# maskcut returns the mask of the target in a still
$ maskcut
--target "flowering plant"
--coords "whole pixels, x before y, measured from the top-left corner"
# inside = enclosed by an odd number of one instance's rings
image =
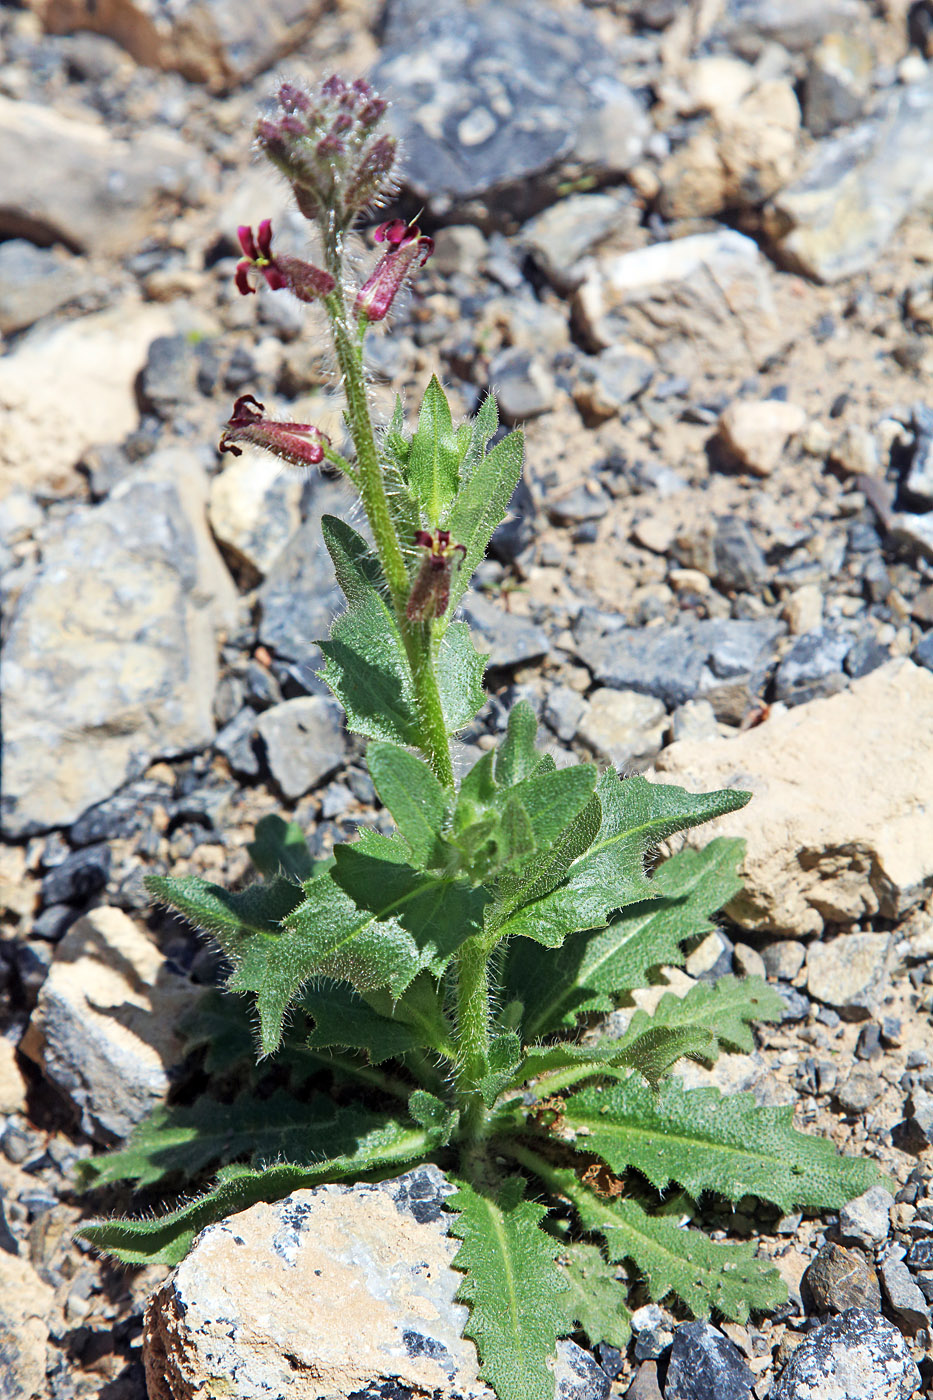
[[[274,252],[271,223],[241,229],[237,287],[250,295],[258,282],[324,308],[342,380],[352,455],[346,458],[312,424],[278,422],[248,393],[237,400],[220,442],[222,452],[260,447],[295,465],[329,464],[344,474],[361,503],[368,535],[329,515],[321,526],[347,606],[323,643],[323,677],[343,705],[349,727],[364,737],[375,791],[395,824],[390,836],[370,829],[316,864],[296,823],[265,817],[249,850],[260,879],[234,892],[196,878],[149,878],[150,892],[217,939],[231,967],[227,991],[254,1001],[260,1069],[242,1073],[253,1046],[235,996],[215,994],[201,1007],[191,1043],[205,1047],[206,1092],[157,1111],[124,1147],[85,1168],[91,1182],[133,1181],[139,1188],[220,1168],[213,1185],[166,1216],[97,1222],[82,1233],[123,1261],[179,1261],[205,1224],[251,1204],[319,1183],[389,1173],[427,1158],[443,1165],[457,1189],[448,1201],[468,1321],[485,1376],[501,1400],[551,1400],[555,1344],[572,1333],[621,1347],[627,1340],[626,1279],[640,1277],[650,1295],[741,1320],[782,1300],[780,1277],[748,1244],[715,1243],[693,1225],[701,1196],[758,1196],[783,1208],[839,1206],[877,1180],[877,1170],[791,1128],[791,1108],[757,1107],[750,1095],[687,1088],[669,1071],[684,1056],[711,1063],[722,1048],[752,1049],[751,1022],[781,1015],[782,1000],[758,978],[695,985],[685,996],[663,995],[652,1014],[634,1009],[622,1034],[609,1035],[599,1021],[662,966],[684,962],[683,943],[710,930],[714,913],[736,894],[741,842],[720,839],[669,858],[649,877],[650,857],[669,836],[744,805],[748,794],[728,790],[698,795],[582,763],[561,769],[536,747],[536,716],[525,702],[512,709],[503,739],[456,781],[450,738],[482,708],[484,660],[455,612],[520,479],[522,434],[501,435],[492,394],[472,421],[456,426],[439,381],[431,379],[412,430],[400,405],[385,431],[374,428],[363,364],[364,339],[431,256],[432,240],[397,218],[374,230],[381,252],[361,286],[349,276],[344,242],[356,219],[389,189],[396,145],[381,129],[386,105],[363,83],[331,78],[315,93],[283,85],[276,115],[257,124],[257,144],[289,180],[299,209],[317,230],[322,266]],[[655,1209],[672,1184],[680,1188],[678,1216]]]

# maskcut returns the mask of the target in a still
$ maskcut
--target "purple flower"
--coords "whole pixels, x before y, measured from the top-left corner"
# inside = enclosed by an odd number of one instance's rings
[[[452,543],[449,531],[438,529],[433,533],[420,529],[415,532],[414,543],[425,552],[419,571],[413,583],[406,608],[406,616],[413,621],[423,621],[443,616],[449,606],[451,565],[456,552],[466,555],[466,547],[459,543]]]
[[[355,304],[356,315],[372,322],[384,319],[401,287],[412,273],[425,264],[435,248],[433,239],[421,233],[416,223],[407,224],[401,219],[394,219],[378,226],[374,233],[375,241],[388,243],[388,248],[378,261],[371,275],[359,290]]]
[[[282,422],[264,417],[264,406],[248,393],[238,398],[219,443],[219,451],[237,456],[242,455],[237,443],[244,442],[264,449],[294,466],[307,467],[319,465],[325,457],[324,445],[330,440],[311,424]]]
[[[234,282],[242,295],[256,291],[248,277],[252,268],[260,272],[272,290],[288,289],[299,299],[305,302],[312,302],[328,295],[336,286],[332,276],[324,270],[291,255],[273,255],[271,248],[272,231],[270,219],[260,222],[255,239],[250,226],[239,226],[238,238],[244,257],[237,265]]]

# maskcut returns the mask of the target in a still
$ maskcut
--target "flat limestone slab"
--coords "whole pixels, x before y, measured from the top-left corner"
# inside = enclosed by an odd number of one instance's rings
[[[657,777],[696,791],[726,787],[745,788],[754,794],[748,807],[689,833],[692,844],[703,845],[715,835],[742,836],[748,845],[742,872],[747,887],[728,911],[742,926],[794,936],[822,931],[824,924],[850,924],[877,914],[894,918],[922,901],[933,884],[933,674],[904,658],[882,666],[841,693],[787,710],[735,738],[677,742],[662,752],[656,763]]]

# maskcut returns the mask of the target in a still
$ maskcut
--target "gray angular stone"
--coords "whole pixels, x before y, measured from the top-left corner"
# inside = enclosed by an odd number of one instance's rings
[[[805,125],[814,136],[822,137],[862,116],[865,108],[874,62],[872,49],[858,33],[836,32],[826,35],[811,54],[803,85],[803,112]]]
[[[214,749],[225,757],[232,771],[239,776],[248,778],[258,776],[261,768],[260,762],[253,743],[257,733],[257,713],[250,706],[244,706],[218,733],[214,742]]]
[[[637,205],[630,191],[572,195],[557,202],[524,224],[520,232],[520,240],[553,285],[562,292],[573,290],[583,279],[587,270],[582,261],[599,243],[618,230],[621,223],[627,219],[634,223],[638,221]]]
[[[598,483],[589,482],[574,488],[568,493],[547,502],[546,506],[549,517],[556,525],[571,525],[602,519],[609,511],[610,501]]]
[[[789,705],[798,704],[820,697],[836,693],[846,685],[843,664],[854,641],[850,635],[826,628],[799,636],[779,664],[775,678],[775,696]]]
[[[184,453],[160,455],[120,484],[100,506],[77,509],[65,522],[60,537],[47,546],[38,572],[23,591],[12,617],[0,667],[0,695],[3,703],[2,822],[7,835],[19,836],[71,822],[139,774],[157,756],[168,757],[206,746],[214,739],[213,698],[217,677],[215,628],[228,623],[234,589],[207,531],[203,514],[207,483],[197,457]]]
[[[894,1203],[894,1198],[884,1186],[876,1185],[841,1208],[839,1212],[839,1233],[843,1241],[859,1244],[866,1248],[871,1248],[887,1239],[890,1232],[890,1211]]]
[[[912,413],[912,424],[915,441],[905,482],[906,489],[927,506],[933,505],[933,408],[922,404],[915,404]]]
[[[837,1101],[844,1110],[851,1113],[862,1113],[880,1098],[885,1089],[885,1083],[875,1071],[867,1065],[858,1065],[849,1070],[836,1091]]]
[[[880,933],[851,933],[842,935],[828,942],[815,942],[809,946],[807,961],[807,990],[812,997],[834,1007],[848,1019],[865,1019],[877,1009],[888,986],[895,955],[895,941],[892,935]]]
[[[821,0],[821,4],[813,4],[811,0],[729,0],[721,27],[724,34],[738,51],[749,56],[758,54],[764,41],[775,41],[793,52],[806,51],[832,30],[845,30],[866,17],[859,0]]]
[[[476,643],[479,652],[490,649],[488,665],[492,668],[512,667],[548,654],[551,645],[544,630],[523,617],[507,613],[501,607],[489,600],[482,593],[469,592],[463,601],[462,610],[465,619],[479,634]]]
[[[736,516],[725,516],[717,518],[713,542],[713,551],[717,582],[720,586],[742,592],[756,592],[768,579],[770,571],[763,552],[755,539],[747,522]]]
[[[0,94],[0,233],[9,237],[25,237],[40,243],[59,242],[73,250],[116,256],[135,250],[149,234],[160,212],[171,210],[177,199],[196,202],[203,179],[204,158],[198,146],[162,130],[141,129],[131,142],[111,136],[106,127],[37,103],[14,101]]]
[[[869,268],[882,254],[893,233],[907,213],[927,207],[933,199],[933,172],[925,146],[933,116],[933,77],[923,82],[892,90],[866,122],[818,144],[806,171],[777,195],[765,216],[780,259],[802,273],[824,282],[833,282]],[[807,6],[814,15],[823,7]]]
[[[463,1277],[450,1266],[461,1242],[449,1236],[444,1200],[454,1189],[432,1164],[380,1184],[330,1185],[299,1192],[273,1205],[260,1204],[205,1229],[184,1261],[150,1300],[144,1329],[144,1357],[151,1400],[185,1400],[193,1393],[234,1385],[238,1400],[263,1400],[286,1393],[293,1400],[319,1400],[324,1396],[392,1397],[431,1396],[435,1400],[494,1400],[491,1389],[478,1379],[478,1360],[473,1344],[461,1335],[469,1310],[454,1299]],[[570,1341],[559,1342],[555,1362],[555,1400],[607,1400],[610,1381],[591,1356]]]
[[[333,619],[341,610],[343,596],[336,582],[332,562],[321,537],[321,516],[325,513],[342,514],[346,498],[340,486],[321,480],[315,483],[311,510],[301,529],[292,536],[271,567],[258,592],[260,611],[258,640],[278,657],[301,665],[311,671],[320,668],[322,657],[315,641],[327,637]]]
[[[911,1400],[920,1384],[920,1372],[911,1357],[904,1338],[894,1324],[878,1314],[862,1309],[852,1309],[828,1321],[800,1343],[771,1392],[771,1400],[813,1400],[817,1397],[831,1397],[836,1400]]]
[[[212,531],[223,549],[253,579],[267,575],[300,525],[300,504],[303,483],[296,477],[283,472],[281,465],[269,455],[257,452],[245,452],[241,457],[232,459],[211,481],[209,515]]]
[[[734,1343],[716,1328],[706,1321],[697,1321],[679,1326],[675,1332],[665,1388],[665,1400],[746,1400],[755,1381],[754,1374],[745,1363]]]
[[[84,264],[53,249],[38,248],[27,239],[11,238],[0,244],[0,334],[8,335],[30,326],[46,315],[79,298],[91,285],[90,276]]]
[[[569,743],[575,736],[579,723],[587,708],[587,703],[580,693],[566,685],[558,685],[549,690],[544,709],[544,718],[558,738],[565,743]]]
[[[524,349],[510,348],[495,357],[490,366],[490,378],[495,387],[496,396],[502,420],[510,425],[537,417],[551,409],[555,403],[556,386],[550,371],[540,359]]]
[[[321,696],[308,696],[285,701],[261,713],[256,720],[256,729],[264,745],[270,771],[286,799],[295,799],[310,791],[345,762],[348,752],[342,709],[336,700]]]
[[[590,175],[602,181],[623,175],[640,157],[649,129],[642,105],[618,79],[617,66],[588,15],[553,11],[524,0],[466,8],[452,0],[396,0],[388,7],[382,55],[371,74],[376,88],[392,100],[391,121],[404,142],[406,157],[403,178],[408,188],[436,214],[471,213],[498,223],[509,216],[525,219],[553,202],[562,183]]]
[[[891,1308],[912,1333],[928,1327],[930,1322],[930,1309],[923,1293],[913,1278],[904,1258],[906,1252],[903,1246],[895,1246],[888,1250],[879,1262],[879,1270],[886,1298]]]
[[[574,389],[574,399],[586,422],[594,425],[615,415],[649,386],[655,375],[656,364],[653,358],[635,345],[621,344],[611,346],[598,355],[581,362],[580,371],[581,383]]]
[[[665,705],[658,698],[633,691],[603,688],[592,692],[577,728],[577,738],[598,757],[623,770],[650,758],[659,753],[667,725]]]
[[[191,1009],[195,994],[187,981],[166,972],[164,959],[153,941],[119,909],[101,906],[76,921],[59,943],[20,1048],[38,1064],[46,1078],[69,1098],[80,1114],[82,1130],[106,1146],[122,1140],[167,1095],[172,1071],[183,1059],[183,1047],[175,1032],[182,1016]]]

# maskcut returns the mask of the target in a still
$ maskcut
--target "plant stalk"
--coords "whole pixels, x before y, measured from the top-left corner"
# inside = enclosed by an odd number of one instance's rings
[[[438,780],[447,788],[455,787],[446,722],[437,681],[431,624],[411,623],[406,614],[410,583],[402,548],[391,515],[379,461],[364,372],[362,338],[351,329],[347,314],[342,275],[342,230],[331,228],[323,230],[327,268],[337,285],[325,301],[347,404],[347,418],[356,453],[358,478],[356,483],[386,579],[409,663],[421,725],[424,751]]]

